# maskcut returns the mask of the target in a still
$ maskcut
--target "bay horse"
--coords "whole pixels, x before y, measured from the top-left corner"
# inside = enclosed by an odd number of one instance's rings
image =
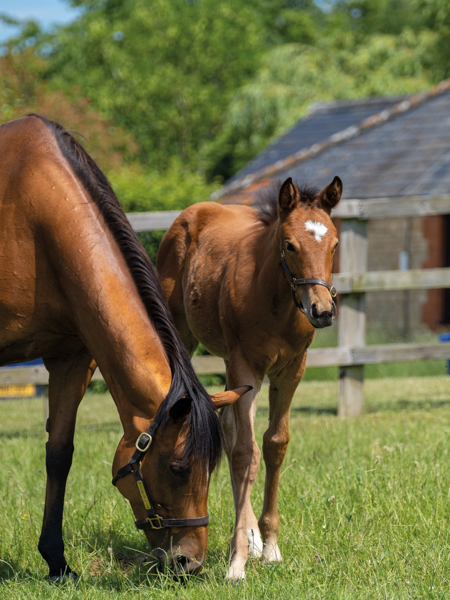
[[[193,353],[200,341],[212,354],[223,358],[226,365],[227,389],[248,382],[254,389],[222,412],[222,416],[236,512],[235,529],[230,551],[231,560],[227,575],[232,580],[243,579],[249,553],[270,563],[283,560],[278,545],[279,520],[277,504],[280,469],[289,441],[289,419],[292,397],[304,372],[307,349],[313,340],[315,329],[330,326],[336,313],[335,291],[330,284],[333,258],[338,242],[330,214],[342,195],[342,181],[337,176],[323,191],[305,187],[299,189],[289,177],[259,209],[241,205],[222,205],[210,202],[196,204],[184,210],[174,222],[162,240],[157,259],[157,267],[176,326],[189,353]],[[251,506],[250,495],[260,462],[260,453],[254,437],[254,420],[260,387],[266,374],[270,380],[269,399],[270,405],[269,426],[263,437],[263,453],[266,469],[264,501],[261,515],[258,522]]]
[[[104,174],[75,139],[59,125],[35,114],[4,124],[0,129],[0,230],[0,365],[42,357],[49,372],[49,414],[46,453],[47,481],[43,525],[38,547],[49,568],[51,582],[77,578],[65,560],[62,527],[65,488],[74,450],[73,441],[77,410],[97,364],[116,404],[124,432],[113,459],[113,482],[130,503],[139,529],[144,530],[156,560],[171,566],[180,575],[197,572],[204,561],[208,534],[207,498],[209,479],[221,453],[222,434],[216,408],[230,404],[249,388],[210,398],[196,377],[188,355],[176,331],[155,270],[125,216]]]

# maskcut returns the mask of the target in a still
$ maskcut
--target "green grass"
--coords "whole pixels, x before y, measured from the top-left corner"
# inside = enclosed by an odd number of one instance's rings
[[[0,506],[2,533],[0,540],[0,598],[79,598],[88,599],[119,598],[210,599],[283,599],[450,598],[450,453],[450,378],[445,376],[395,379],[374,379],[366,382],[366,414],[359,418],[344,420],[336,419],[336,383],[314,381],[301,384],[295,397],[291,417],[291,439],[281,479],[279,508],[281,516],[280,546],[285,562],[270,569],[253,560],[248,564],[246,581],[235,587],[224,581],[233,516],[233,508],[226,460],[212,480],[209,507],[211,522],[208,555],[204,572],[184,585],[172,582],[168,577],[151,575],[133,559],[148,549],[143,535],[134,528],[131,510],[110,482],[110,465],[121,431],[115,408],[108,395],[88,395],[81,406],[75,443],[76,449],[66,497],[64,528],[67,557],[70,565],[83,577],[78,586],[51,587],[45,580],[47,569],[36,548],[42,519],[45,483],[42,400],[3,401],[0,434],[1,463]],[[259,444],[268,419],[267,387],[261,393],[256,428]],[[256,514],[261,509],[264,468],[260,469],[252,498]],[[131,565],[123,561],[123,554],[131,557]]]

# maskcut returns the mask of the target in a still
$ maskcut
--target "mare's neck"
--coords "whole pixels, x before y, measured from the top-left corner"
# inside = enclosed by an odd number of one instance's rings
[[[107,383],[118,409],[124,427],[125,437],[135,440],[138,434],[146,429],[169,391],[171,380],[171,372],[167,357],[161,341],[140,297],[135,283],[120,253],[109,269],[102,258],[96,260],[104,264],[93,275],[93,280],[108,291],[99,298],[102,317],[94,336],[84,330],[84,335],[89,336],[88,344]]]
[[[135,441],[138,434],[147,428],[167,394],[171,383],[171,372],[167,357],[160,339],[140,297],[135,283],[121,251],[94,204],[76,202],[78,216],[64,232],[59,226],[50,238],[54,244],[52,262],[60,276],[60,284],[69,303],[70,316],[80,337],[98,364],[117,406],[124,430],[125,440]]]

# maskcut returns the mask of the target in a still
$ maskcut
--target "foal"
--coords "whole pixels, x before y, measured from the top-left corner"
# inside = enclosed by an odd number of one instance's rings
[[[243,579],[249,553],[271,563],[283,560],[277,542],[279,526],[277,500],[280,469],[289,441],[289,417],[292,398],[304,372],[307,349],[313,340],[315,328],[330,326],[336,313],[334,288],[330,285],[333,259],[338,242],[330,214],[341,198],[342,181],[337,177],[322,191],[296,187],[290,178],[285,181],[270,204],[259,211],[247,206],[224,206],[209,202],[194,205],[183,211],[165,235],[158,254],[157,266],[176,326],[191,355],[200,341],[209,351],[225,360],[228,389],[248,384],[254,388],[232,406],[224,408],[222,417],[236,512],[235,530],[231,545],[231,561],[227,576],[234,580]],[[260,454],[254,435],[254,420],[258,395],[265,375],[269,378],[270,423],[263,440],[263,454],[266,465],[264,505],[258,522],[250,502],[250,494],[259,466]]]

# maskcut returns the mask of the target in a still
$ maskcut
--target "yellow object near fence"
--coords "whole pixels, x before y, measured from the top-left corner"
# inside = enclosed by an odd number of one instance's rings
[[[36,385],[30,384],[23,385],[14,385],[0,386],[0,398],[28,398],[37,396]]]

